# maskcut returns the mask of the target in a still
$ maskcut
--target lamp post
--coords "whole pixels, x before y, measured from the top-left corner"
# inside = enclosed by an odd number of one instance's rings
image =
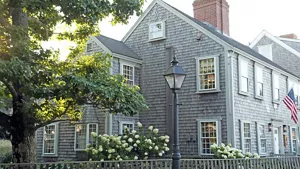
[[[180,169],[180,159],[181,157],[179,147],[179,132],[178,105],[178,100],[176,91],[180,89],[186,76],[183,69],[177,64],[180,63],[176,60],[176,56],[174,55],[172,62],[171,60],[171,65],[168,69],[164,76],[169,86],[173,93],[174,97],[173,109],[174,117],[174,131],[173,129],[174,135],[173,153],[172,156],[172,169]]]

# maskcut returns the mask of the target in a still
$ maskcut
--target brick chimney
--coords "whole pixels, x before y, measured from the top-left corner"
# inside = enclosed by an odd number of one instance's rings
[[[293,39],[297,39],[297,35],[293,33],[289,33],[291,34],[280,35],[280,37],[285,38]]]
[[[195,18],[203,22],[207,22],[215,27],[225,34],[229,35],[229,6],[226,0],[196,0],[193,2],[194,18]]]

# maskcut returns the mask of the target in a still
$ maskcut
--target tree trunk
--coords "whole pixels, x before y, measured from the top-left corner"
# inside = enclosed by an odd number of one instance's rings
[[[21,139],[20,135],[14,136],[13,134],[12,137],[12,141],[11,139],[12,144],[13,162],[16,163],[35,163],[36,159],[36,152],[35,145],[36,147],[35,141],[35,137],[34,133],[36,132],[34,132],[29,134],[24,134],[24,135]]]

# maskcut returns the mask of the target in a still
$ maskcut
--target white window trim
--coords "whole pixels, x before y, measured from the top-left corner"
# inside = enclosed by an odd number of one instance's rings
[[[280,98],[280,74],[274,71],[272,71],[272,97],[273,103],[279,104]],[[274,96],[275,98],[275,76],[278,76],[278,87],[279,89],[278,98],[279,96],[278,100],[275,100]]]
[[[49,156],[58,155],[58,143],[59,135],[58,131],[59,133],[58,123],[53,123],[46,126],[55,126],[55,133],[54,137],[55,135],[54,142],[54,153],[45,153],[45,139],[44,141],[45,137],[45,127],[43,127],[43,148],[42,155],[45,156]]]
[[[166,26],[165,22],[167,21],[164,20],[162,21],[161,21],[150,23],[148,25],[148,36],[149,42],[161,40],[166,39],[166,28],[165,24]],[[150,33],[151,27],[151,26],[155,24],[158,24],[161,23],[162,27],[163,34],[162,37],[154,38],[150,38],[151,36],[151,31]]]
[[[77,151],[85,151],[87,147],[84,149],[77,149],[76,146],[76,138],[77,140],[76,133],[76,125],[80,125],[80,124],[82,125],[86,125],[86,146],[88,145],[89,141],[89,126],[92,124],[96,124],[96,131],[97,135],[99,133],[98,130],[99,130],[98,123],[79,123],[75,124],[74,129],[75,129],[74,144],[74,150]]]
[[[93,41],[90,41],[86,43],[86,52],[89,53],[93,51]],[[91,46],[89,47],[91,47],[89,51],[88,47],[90,44]]]
[[[297,132],[297,128],[295,127],[290,127],[290,140],[291,148],[291,152],[296,153],[297,151],[297,146],[298,148],[297,141],[298,137]],[[295,129],[296,137],[296,146],[295,151],[293,151],[294,147],[293,146],[293,138],[291,137],[293,137],[292,133],[292,129]]]
[[[123,77],[123,67],[124,65],[127,66],[133,67],[133,87],[135,84],[135,65],[131,63],[125,61],[121,61],[120,64],[120,73]]]
[[[262,45],[258,46],[258,52],[266,58],[270,60],[273,60],[273,53],[272,48],[273,44],[269,44],[265,45]],[[269,47],[270,57],[272,58],[268,58],[267,56],[265,56],[261,53],[260,52],[260,51],[262,47]]]
[[[202,119],[204,120],[200,119],[202,120],[197,120],[198,132],[198,148],[199,146],[198,153],[200,155],[212,155],[214,154],[210,154],[202,153],[202,144],[201,137],[202,139],[201,134],[202,134],[201,131],[201,123],[204,122],[216,122],[216,136],[218,146],[220,143],[221,145],[221,121],[216,119],[206,119],[208,120]]]
[[[264,95],[264,78],[263,78],[261,83],[262,83],[263,96],[262,94],[262,96],[258,95],[257,96],[258,89],[258,85],[256,84],[260,83],[258,81],[258,71],[259,73],[258,69],[261,69],[262,71],[262,77],[265,77],[264,76],[264,70],[263,66],[257,63],[255,63],[255,98],[259,99],[263,99]]]
[[[256,122],[257,141],[258,153],[260,155],[266,155],[267,153],[267,145],[266,148],[266,152],[262,153],[261,150],[261,141],[262,139],[260,137],[260,133],[261,135],[259,128],[260,125],[264,126],[265,136],[264,140],[267,140],[266,135],[265,126],[267,125],[260,123]]]
[[[241,141],[240,139],[241,145],[241,151],[242,149],[243,153],[247,153],[245,152],[244,141],[245,140],[244,133],[244,124],[246,123],[250,124],[250,130],[249,128],[250,132],[250,152],[252,152],[252,145],[251,130],[251,122],[249,121],[240,120],[240,137]]]
[[[196,81],[197,89],[196,93],[203,93],[216,92],[220,92],[220,88],[219,71],[219,55],[212,55],[208,56],[202,57],[197,57],[195,58],[196,62]],[[211,59],[209,58],[214,58],[214,62],[215,66],[214,65],[215,71],[215,88],[213,89],[200,89],[200,78],[199,74],[200,72],[199,68],[200,64],[199,61],[202,60]]]
[[[247,92],[243,91],[242,90],[242,82],[241,84],[242,79],[241,70],[242,72],[241,62],[247,62],[249,67],[249,62],[250,60],[242,56],[239,56],[238,59],[238,68],[239,84],[239,94],[246,95],[248,96],[249,94],[249,71],[247,67],[247,71],[248,73],[246,78],[248,79],[247,82]]]
[[[119,134],[123,134],[123,124],[132,124],[133,125],[133,129],[131,130],[134,130],[135,125],[134,127],[135,122],[133,121],[119,121]]]

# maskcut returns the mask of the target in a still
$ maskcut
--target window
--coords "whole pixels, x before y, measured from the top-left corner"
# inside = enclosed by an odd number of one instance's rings
[[[214,144],[214,143],[218,144],[218,125],[217,121],[199,121],[198,124],[199,124],[200,134],[199,142],[200,146],[200,154],[213,154],[210,148],[210,146]]]
[[[249,152],[251,152],[251,124],[247,122],[240,122],[241,126],[240,124],[241,134],[241,146],[244,153]]]
[[[219,88],[218,83],[218,57],[216,56],[208,56],[210,57],[206,57],[196,58],[197,74],[197,90],[201,92],[206,91],[212,90],[216,90]]]
[[[44,127],[43,147],[43,154],[46,155],[53,155],[57,154],[57,152],[58,130],[57,123],[53,124],[51,124]]]
[[[272,83],[273,87],[273,101],[278,102],[279,102],[280,96],[279,80],[279,75],[277,73],[273,72],[272,75],[273,79]]]
[[[92,132],[94,132],[98,134],[98,124],[94,123],[89,123],[91,124],[76,124],[75,127],[75,150],[85,150],[87,147],[87,145],[91,145],[95,144],[95,140],[94,139],[91,135]]]
[[[258,52],[262,55],[269,59],[270,60],[272,60],[272,44],[268,44],[270,45],[266,45],[258,46]]]
[[[134,130],[134,122],[126,121],[121,121],[120,123],[119,130],[119,134],[123,134],[123,133],[126,127],[127,128],[128,128],[130,133],[132,131]]]
[[[258,153],[261,154],[266,154],[267,152],[266,136],[265,133],[265,126],[260,124],[257,124],[257,130],[258,146]]]
[[[240,57],[239,58],[239,87],[240,93],[248,93],[249,89],[248,83],[249,85],[248,70],[248,60],[246,58]]]
[[[255,88],[256,96],[259,98],[263,97],[263,69],[260,65],[256,64],[255,65],[255,78],[256,84]]]
[[[157,40],[165,38],[165,22],[157,22],[149,24],[149,40]]]
[[[86,50],[87,52],[91,52],[93,50],[92,46],[93,48],[93,44],[91,43],[87,43],[87,47]]]
[[[126,64],[122,65],[122,74],[126,81],[124,81],[128,84],[133,86],[134,84],[134,68],[133,66],[125,65]]]
[[[296,152],[297,146],[297,138],[296,129],[297,128],[293,127],[291,129],[291,144],[292,142],[291,146],[292,152]]]

